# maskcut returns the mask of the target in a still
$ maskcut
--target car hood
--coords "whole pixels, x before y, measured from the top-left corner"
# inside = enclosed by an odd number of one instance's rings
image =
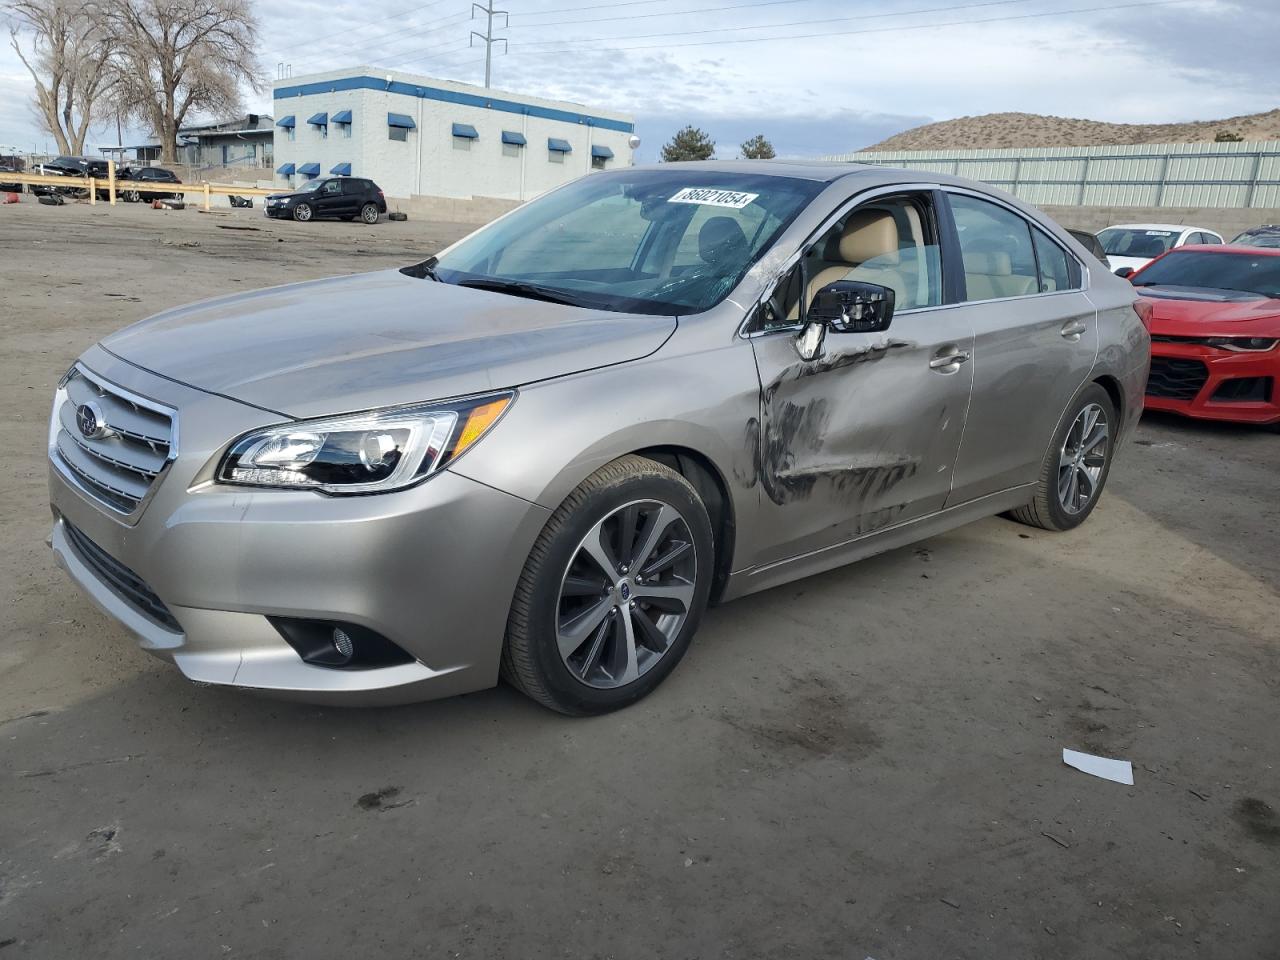
[[[267,195],[267,199],[292,199],[302,197],[309,197],[313,195],[313,191],[290,191],[288,192],[275,193]]]
[[[641,358],[655,352],[676,330],[675,317],[623,314],[567,306],[414,278],[391,270],[295,284],[205,301],[161,313],[103,339],[102,346],[122,360],[185,384],[293,417],[311,417],[403,403],[434,400],[511,387]]]
[[[1280,299],[1253,299],[1241,300],[1225,299],[1211,291],[1171,290],[1164,292],[1138,290],[1142,298],[1152,306],[1150,333],[1172,336],[1202,336],[1218,334],[1236,336],[1280,336]]]

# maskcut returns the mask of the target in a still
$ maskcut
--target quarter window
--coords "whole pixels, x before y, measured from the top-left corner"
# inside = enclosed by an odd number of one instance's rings
[[[1036,229],[1033,233],[1034,244],[1039,270],[1039,292],[1055,292],[1073,289],[1079,285],[1074,280],[1072,264],[1065,251],[1040,230]]]
[[[1041,288],[1030,224],[1020,216],[994,203],[965,195],[951,195],[950,202],[958,234],[964,272],[967,301],[972,302],[1030,295],[1039,292]]]

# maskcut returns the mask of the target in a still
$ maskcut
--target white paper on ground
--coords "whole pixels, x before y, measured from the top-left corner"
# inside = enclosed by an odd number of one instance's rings
[[[1063,748],[1063,762],[1067,765],[1093,776],[1128,785],[1133,785],[1132,762],[1104,758]]]

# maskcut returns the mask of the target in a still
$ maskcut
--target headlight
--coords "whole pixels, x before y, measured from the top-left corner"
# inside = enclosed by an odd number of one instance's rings
[[[1245,337],[1208,337],[1205,342],[1209,345],[1219,348],[1239,352],[1258,352],[1271,350],[1277,345],[1277,339],[1273,338]]]
[[[352,415],[283,424],[251,432],[234,442],[216,472],[219,482],[251,486],[316,490],[331,494],[366,494],[401,489],[425,478],[465,452],[497,421],[515,397],[511,392],[450,403],[391,408]]]

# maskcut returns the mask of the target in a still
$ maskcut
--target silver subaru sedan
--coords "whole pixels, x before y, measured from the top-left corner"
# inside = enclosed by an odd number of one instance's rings
[[[681,661],[708,606],[848,563],[998,513],[1054,532],[1077,528],[1097,505],[1118,447],[1140,416],[1150,345],[1130,284],[1105,272],[1061,227],[1006,194],[973,182],[894,169],[749,161],[669,164],[592,174],[525,205],[429,259],[408,267],[233,295],[165,312],[110,336],[84,353],[58,385],[49,434],[52,546],[64,568],[97,604],[192,680],[330,703],[401,702],[475,691],[505,679],[545,706],[578,716],[614,710],[648,695]]]

